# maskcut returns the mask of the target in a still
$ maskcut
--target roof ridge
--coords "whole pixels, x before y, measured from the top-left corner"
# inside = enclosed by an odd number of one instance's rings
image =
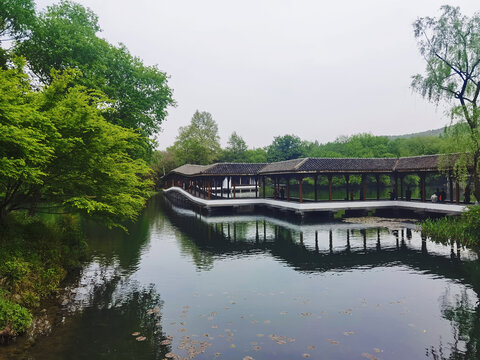
[[[307,157],[305,158],[296,165],[294,167],[295,170],[299,170],[297,169],[304,164],[309,158]]]

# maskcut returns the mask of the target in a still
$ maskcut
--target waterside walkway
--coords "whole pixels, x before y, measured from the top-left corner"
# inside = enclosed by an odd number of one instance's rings
[[[299,214],[311,212],[323,212],[334,213],[341,210],[363,210],[367,211],[385,209],[397,209],[408,210],[421,213],[433,213],[449,215],[459,215],[468,208],[464,205],[449,203],[438,203],[395,200],[375,200],[353,201],[313,202],[302,203],[285,201],[266,198],[258,198],[216,199],[210,200],[197,197],[191,194],[180,187],[174,186],[163,190],[165,194],[169,194],[179,196],[195,205],[207,210],[233,208],[237,209],[241,208],[264,207],[289,211]]]

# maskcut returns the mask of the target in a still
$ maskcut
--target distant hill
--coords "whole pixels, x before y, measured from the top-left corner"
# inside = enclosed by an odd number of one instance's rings
[[[444,129],[442,126],[442,128],[420,132],[407,134],[403,135],[390,135],[392,136],[387,135],[387,136],[390,140],[394,140],[400,138],[411,138],[415,137],[432,136],[439,136],[444,133]]]

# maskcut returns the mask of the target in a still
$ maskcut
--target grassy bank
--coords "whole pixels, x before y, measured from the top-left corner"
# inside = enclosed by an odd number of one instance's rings
[[[476,246],[480,245],[480,205],[469,207],[469,210],[465,212],[459,217],[446,217],[441,219],[424,221],[421,225],[425,235],[442,242],[458,241],[467,246]]]
[[[5,224],[0,227],[0,343],[8,342],[12,338],[26,331],[33,320],[32,311],[40,305],[41,300],[55,293],[68,271],[80,265],[80,261],[86,256],[86,245],[78,223],[78,219],[71,216],[58,216],[45,218],[28,216],[20,213],[10,216]]]

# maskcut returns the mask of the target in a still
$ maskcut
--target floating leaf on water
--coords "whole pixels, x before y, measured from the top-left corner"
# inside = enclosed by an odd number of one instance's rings
[[[207,337],[211,336],[207,333],[206,333],[202,336]]]
[[[140,336],[136,338],[136,341],[140,341],[139,342],[146,340],[146,337],[142,336]]]
[[[354,333],[354,331],[347,331],[343,333],[345,336],[353,335]]]
[[[266,320],[265,319],[264,324],[270,324],[271,322],[271,320]]]
[[[225,307],[224,310],[230,310],[230,308],[229,307]]]
[[[214,356],[218,357],[222,354],[218,352],[214,354],[216,355]]]
[[[256,320],[252,320],[251,322],[252,324],[256,324],[259,322]]]
[[[234,324],[232,323],[234,322],[231,321],[227,322],[227,324]]]
[[[173,340],[174,336],[172,335],[167,335],[166,338],[170,340]]]
[[[172,358],[176,357],[176,354],[172,352],[170,352],[164,355],[166,356],[164,357],[168,358]]]
[[[231,344],[230,347],[231,348],[235,348],[236,347],[235,344]]]
[[[158,322],[154,325],[157,326],[161,326],[162,325],[161,322]]]
[[[287,341],[291,343],[294,342],[295,342],[296,339],[294,338],[288,338]]]
[[[188,309],[190,307],[187,305],[182,307],[185,309]]]
[[[262,337],[265,335],[263,334],[256,334],[257,337]]]
[[[281,315],[285,315],[288,313],[285,311],[280,312]]]
[[[133,332],[131,335],[136,337],[140,335],[140,332]]]
[[[218,325],[212,325],[211,327],[215,329],[218,328]]]
[[[300,313],[300,315],[305,317],[310,316],[313,314],[311,312],[307,312],[305,313]]]
[[[312,345],[308,345],[307,348],[307,349],[312,350],[316,349],[314,348],[316,347]]]
[[[301,357],[305,358],[309,358],[311,355],[309,353],[305,353],[301,355],[303,356]]]
[[[415,324],[411,323],[409,323],[408,326],[411,327],[415,327]]]
[[[340,342],[331,339],[327,339],[328,342],[333,345],[338,345],[339,343]]]
[[[255,346],[252,348],[254,351],[258,351],[261,350],[261,347],[259,346]]]
[[[378,348],[373,348],[374,352],[379,353],[383,352],[384,351]]]
[[[159,313],[160,312],[160,308],[159,307],[155,307],[152,309],[153,313]]]
[[[170,322],[170,325],[175,325],[177,323],[175,322]]]
[[[371,354],[365,352],[361,354],[363,355],[362,356],[370,360],[380,360],[377,357]]]
[[[171,340],[165,339],[167,340],[163,340],[159,343],[162,345],[170,345],[172,343]]]
[[[276,341],[278,345],[279,343],[281,345],[286,344],[286,341],[282,340],[278,340]]]
[[[186,328],[182,328],[177,331],[181,332],[185,332],[188,330]]]
[[[244,355],[243,360],[255,360],[253,357],[249,356],[245,356]]]

